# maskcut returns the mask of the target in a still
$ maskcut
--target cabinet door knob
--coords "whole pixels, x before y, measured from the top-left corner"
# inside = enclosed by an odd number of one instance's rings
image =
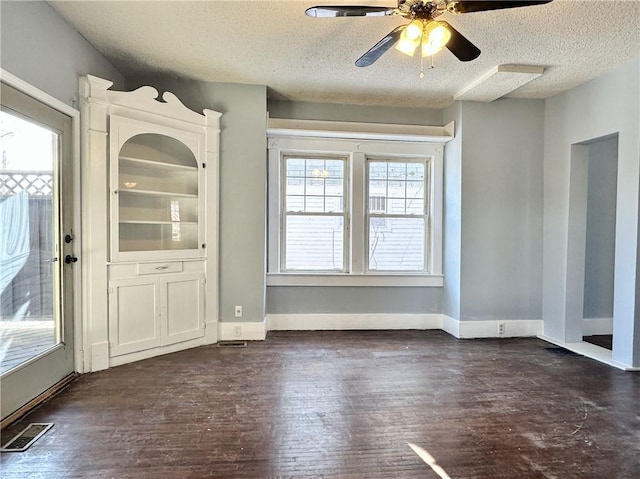
[[[66,255],[65,259],[65,263],[68,264],[74,263],[78,261],[78,258],[70,255]]]

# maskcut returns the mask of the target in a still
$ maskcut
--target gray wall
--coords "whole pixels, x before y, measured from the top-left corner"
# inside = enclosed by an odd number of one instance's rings
[[[544,102],[535,100],[513,100],[505,99],[491,103],[457,102],[445,111],[445,121],[456,120],[456,139],[447,144],[445,155],[445,283],[442,313],[458,320],[541,319],[542,235],[542,171]]]
[[[544,101],[505,99],[489,103],[463,102],[462,107],[462,195],[461,320],[541,319],[542,237],[542,182]]]
[[[443,124],[443,111],[438,109],[421,109],[394,107],[384,107],[338,104],[333,104],[302,102],[278,101],[269,100],[268,105],[269,117],[274,118],[309,120],[366,122],[390,123],[434,126]]]
[[[613,359],[627,365],[640,366],[640,327],[638,269],[638,244],[640,149],[638,134],[640,127],[640,59],[578,87],[546,100],[545,112],[544,205],[545,210],[543,236],[544,246],[543,313],[545,335],[560,340],[582,335],[575,331],[582,326],[567,321],[573,311],[566,311],[571,299],[566,292],[577,286],[566,282],[567,271],[577,266],[568,263],[569,237],[569,198],[572,145],[618,133],[618,162],[614,289],[614,328]]]
[[[78,108],[78,78],[82,75],[90,74],[114,81],[116,88],[123,88],[125,78],[74,29],[45,2],[7,1],[2,0],[0,4],[0,60],[2,68],[68,105]]]
[[[583,318],[613,318],[613,312],[615,232],[617,180],[618,137],[614,136],[597,141],[588,145],[588,178],[585,269]]]
[[[462,135],[463,123],[461,102],[455,102],[444,111],[444,123],[455,122],[455,138],[445,145],[444,167],[443,256],[443,263],[444,283],[442,305],[442,313],[456,320],[460,320],[461,253],[462,233],[461,229],[462,207]]]
[[[202,82],[169,78],[158,75],[128,80],[127,87],[131,89],[144,85],[151,85],[162,91],[171,91],[187,106],[197,112],[207,108],[221,112],[220,187],[220,321],[263,321],[265,316],[266,226],[266,86]],[[234,318],[234,305],[243,305],[243,318]]]
[[[351,314],[365,313],[388,314],[408,314],[439,313],[441,309],[441,288],[404,287],[400,288],[344,287],[267,287],[267,311],[272,314],[297,314],[304,313],[313,314],[328,313]]]

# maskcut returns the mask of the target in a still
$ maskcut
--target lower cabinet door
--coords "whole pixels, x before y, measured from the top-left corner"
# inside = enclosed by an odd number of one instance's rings
[[[157,278],[136,278],[109,281],[109,328],[110,356],[116,356],[160,346],[161,342],[160,305],[160,298]]]
[[[162,329],[162,344],[166,345],[198,338],[204,336],[204,311],[205,307],[204,294],[204,275],[196,273],[190,274],[172,274],[160,278]]]

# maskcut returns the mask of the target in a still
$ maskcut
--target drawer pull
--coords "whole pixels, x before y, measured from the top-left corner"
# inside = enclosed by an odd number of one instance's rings
[[[177,273],[183,271],[183,262],[158,262],[156,263],[139,263],[137,266],[137,274],[141,275],[148,274],[158,274]]]

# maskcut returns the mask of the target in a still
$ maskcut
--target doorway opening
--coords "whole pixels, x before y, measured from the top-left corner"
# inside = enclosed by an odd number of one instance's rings
[[[567,299],[565,334],[568,342],[584,342],[607,350],[610,356],[613,347],[616,214],[618,162],[618,135],[615,134],[572,145],[571,156],[567,263],[566,277]]]
[[[590,343],[612,350],[613,340],[613,306],[616,205],[618,160],[618,137],[616,135],[599,139],[586,145],[588,157],[587,206],[583,316],[583,340]]]

